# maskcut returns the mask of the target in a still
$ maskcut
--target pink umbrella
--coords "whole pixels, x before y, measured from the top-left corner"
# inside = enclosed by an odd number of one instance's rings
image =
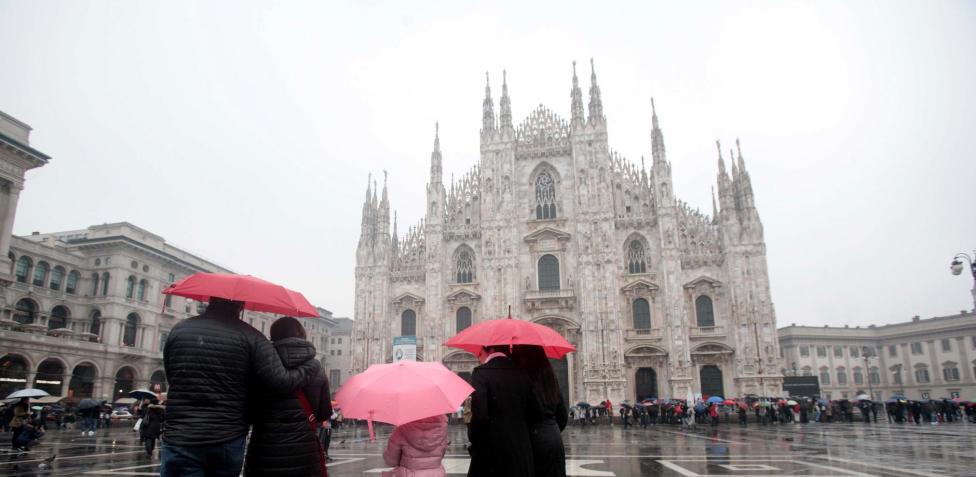
[[[395,363],[371,365],[366,371],[351,378],[341,387],[335,397],[345,417],[349,417],[368,420],[371,441],[374,437],[372,422],[376,421],[399,425],[436,415],[456,412],[464,400],[474,389],[465,381],[438,362],[399,361]]]

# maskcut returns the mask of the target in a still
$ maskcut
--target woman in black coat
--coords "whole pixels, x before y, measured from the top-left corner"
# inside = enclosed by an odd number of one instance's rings
[[[566,426],[568,418],[567,408],[551,365],[542,347],[538,346],[523,345],[515,347],[514,358],[528,373],[533,383],[533,390],[542,404],[542,413],[538,420],[532,423],[530,429],[535,477],[565,477],[565,450],[561,436],[561,432]]]
[[[154,398],[149,404],[145,405],[141,408],[142,422],[140,425],[140,434],[145,446],[147,456],[151,458],[155,447],[156,440],[160,437],[165,419],[165,407],[161,405]]]
[[[244,471],[245,476],[284,475],[292,477],[324,476],[320,459],[324,457],[317,431],[313,432],[297,393],[282,394],[265,389],[257,407],[252,411],[253,425],[250,441],[248,446]],[[294,368],[315,357],[316,349],[305,338],[305,330],[296,318],[282,317],[275,321],[270,328],[270,337],[284,367]],[[331,417],[332,411],[329,384],[323,370],[302,390],[314,414],[316,428]]]

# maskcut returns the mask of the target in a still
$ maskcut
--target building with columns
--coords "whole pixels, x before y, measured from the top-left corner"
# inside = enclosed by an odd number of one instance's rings
[[[880,326],[856,327],[834,327],[788,326],[778,330],[780,346],[784,356],[784,375],[818,376],[822,395],[832,399],[853,399],[861,393],[873,395],[875,400],[883,400],[895,395],[903,395],[910,399],[960,398],[976,399],[976,313],[963,311],[956,315],[923,319],[916,316],[911,321]]]
[[[40,387],[53,395],[77,399],[91,397],[113,401],[138,387],[167,390],[162,360],[162,348],[169,330],[180,320],[198,314],[202,304],[184,298],[161,295],[162,289],[177,280],[197,272],[232,272],[226,268],[166,242],[165,238],[126,222],[98,225],[79,230],[11,236],[18,191],[23,187],[25,170],[46,164],[49,158],[28,145],[28,126],[0,112],[0,172],[4,217],[0,245],[5,263],[0,265],[0,397],[23,387]],[[327,336],[334,323],[325,318],[302,319],[310,340],[318,347],[318,359],[325,365]],[[266,335],[276,315],[247,311],[243,318]]]
[[[444,184],[439,133],[435,135],[425,199],[426,216],[401,235],[386,187],[370,180],[362,208],[362,225],[357,254],[352,372],[363,370],[370,364],[390,361],[394,336],[416,336],[418,359],[441,362],[464,376],[477,364],[473,355],[442,346],[442,342],[473,323],[504,316],[510,306],[514,317],[553,327],[579,349],[554,364],[568,402],[685,396],[699,392],[710,395],[781,394],[781,363],[767,269],[763,231],[742,152],[737,148],[724,157],[720,146],[716,160],[718,197],[709,216],[677,199],[658,115],[654,111],[650,132],[650,167],[629,161],[610,148],[601,92],[592,63],[587,105],[573,64],[569,120],[541,105],[518,125],[513,121],[508,81],[503,73],[498,115],[489,82],[483,102],[480,161],[458,181]]]

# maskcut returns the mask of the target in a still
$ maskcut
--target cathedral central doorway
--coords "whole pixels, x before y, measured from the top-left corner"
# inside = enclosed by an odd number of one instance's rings
[[[644,399],[658,397],[657,386],[657,379],[656,372],[653,368],[647,367],[642,367],[637,370],[635,376],[635,390],[637,403]]]
[[[562,358],[556,359],[549,358],[555,375],[558,381],[560,389],[564,402],[569,406],[572,404],[569,401],[569,374],[567,357],[563,356]]]
[[[723,381],[722,371],[716,365],[706,365],[701,367],[700,374],[701,390],[702,396],[724,396]]]

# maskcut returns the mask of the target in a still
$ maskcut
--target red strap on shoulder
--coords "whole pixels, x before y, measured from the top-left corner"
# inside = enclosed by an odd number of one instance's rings
[[[323,449],[318,437],[318,422],[313,410],[303,390],[299,389],[296,394],[299,401],[306,415],[306,419],[310,426],[313,438],[317,446],[317,454],[319,461],[322,477],[327,477],[328,474],[326,461]]]

